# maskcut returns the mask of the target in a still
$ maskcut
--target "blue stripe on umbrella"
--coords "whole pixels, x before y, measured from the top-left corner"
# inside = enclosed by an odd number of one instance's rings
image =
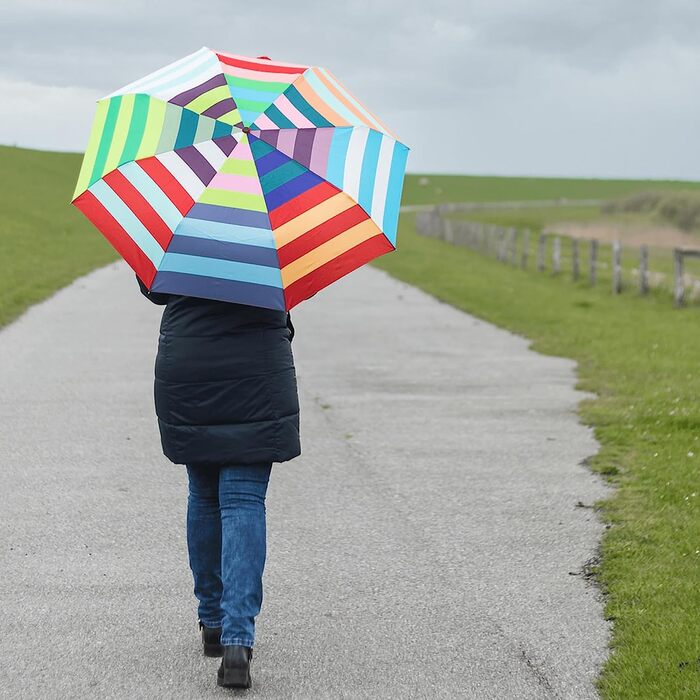
[[[193,237],[176,234],[172,239],[167,249],[167,253],[177,253],[233,261],[277,268],[279,264],[276,250],[272,248],[222,241],[199,237]]]
[[[276,244],[272,233],[268,228],[259,228],[219,222],[218,221],[202,220],[186,216],[175,229],[175,235],[193,236],[228,242],[240,243],[247,245],[262,246],[268,248],[275,248]]]
[[[280,268],[235,261],[167,252],[158,266],[159,271],[181,272],[195,275],[247,282],[278,287],[282,287]]]
[[[304,173],[270,192],[265,194],[265,200],[270,211],[278,207],[321,182],[322,178],[309,171],[305,171]]]
[[[179,128],[174,148],[177,149],[192,145],[194,142],[199,118],[197,114],[191,110],[183,109],[180,120]]]
[[[276,150],[274,150],[269,153],[259,158],[255,158],[255,162],[258,174],[261,177],[281,166],[287,163],[290,159],[289,157]]]
[[[278,287],[254,283],[196,275],[171,271],[158,271],[152,286],[152,291],[204,298],[215,299],[227,302],[239,303],[279,310],[286,310],[283,290]]]
[[[387,188],[386,202],[382,226],[382,230],[394,246],[396,243],[400,203],[403,185],[403,180],[409,148],[397,141],[394,146]]]
[[[188,213],[188,217],[192,218],[219,222],[266,229],[270,229],[269,217],[267,213],[255,211],[202,203],[195,203]]]

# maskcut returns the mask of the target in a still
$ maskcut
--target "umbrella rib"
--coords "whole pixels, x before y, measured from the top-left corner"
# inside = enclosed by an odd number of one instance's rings
[[[266,214],[270,232],[274,241],[274,235],[272,223],[270,217],[269,207],[263,190],[262,189],[261,177],[258,168],[257,162],[250,143],[250,137],[248,136],[247,138],[251,153],[251,158],[263,194],[262,198],[265,206],[265,214]],[[278,250],[275,244],[274,250],[277,261],[277,268],[280,272],[280,280],[281,278],[281,269]],[[284,288],[282,285],[282,292],[284,296]]]

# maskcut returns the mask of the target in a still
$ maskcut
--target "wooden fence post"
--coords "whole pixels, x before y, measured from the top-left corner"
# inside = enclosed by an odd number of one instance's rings
[[[683,278],[683,253],[681,249],[674,249],[674,303],[678,308],[684,304],[684,300],[685,292]]]
[[[552,270],[553,274],[557,274],[560,272],[561,262],[561,246],[560,237],[556,236],[553,240],[552,259]]]
[[[643,295],[647,294],[649,290],[648,271],[648,248],[645,244],[640,247],[640,265],[639,269],[640,279],[640,293]]]
[[[432,236],[436,238],[440,238],[441,233],[442,221],[441,213],[438,205],[433,209],[432,216]]]
[[[499,241],[498,260],[505,263],[507,256],[507,244],[506,233],[504,229],[499,230]]]
[[[466,222],[454,220],[452,226],[453,237],[452,241],[454,245],[464,245],[466,241],[465,240],[465,230],[464,225]]]
[[[540,233],[538,241],[537,256],[537,270],[541,272],[545,270],[545,256],[546,238],[544,233]]]
[[[517,231],[514,227],[509,230],[509,238],[510,260],[511,263],[514,267],[517,263]]]
[[[436,233],[436,237],[441,240],[445,240],[445,222],[446,220],[444,214],[440,208],[438,207],[436,217],[437,226]]]
[[[622,288],[621,269],[621,245],[619,240],[615,240],[613,243],[613,278],[612,282],[613,288],[613,293],[618,294],[620,293]]]
[[[526,228],[523,233],[523,246],[521,256],[521,267],[525,270],[527,267],[529,251],[529,244],[530,230]]]
[[[597,281],[597,267],[598,245],[598,240],[592,239],[589,245],[589,280],[591,285],[595,285]]]
[[[444,240],[450,243],[454,243],[454,235],[453,220],[449,218],[444,218]]]
[[[577,238],[571,238],[572,256],[572,276],[574,281],[578,280],[580,275],[579,254],[579,242]]]

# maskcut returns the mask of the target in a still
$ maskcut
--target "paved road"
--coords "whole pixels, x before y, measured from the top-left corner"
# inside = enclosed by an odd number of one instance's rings
[[[269,543],[264,606],[259,622],[250,698],[594,698],[592,680],[604,657],[609,625],[602,619],[600,594],[576,573],[593,553],[602,529],[591,509],[576,507],[605,495],[605,488],[579,462],[597,449],[590,431],[576,421],[573,363],[530,352],[526,341],[449,307],[375,269],[365,267],[292,312],[297,332],[294,344],[302,403],[303,457],[274,467],[268,498]],[[161,456],[152,404],[152,372],[160,310],[144,301],[124,264],[115,264],[81,279],[0,332],[0,457],[3,486],[0,527],[0,696],[10,698],[204,698],[230,695],[214,685],[217,661],[201,657],[184,538],[185,472]]]

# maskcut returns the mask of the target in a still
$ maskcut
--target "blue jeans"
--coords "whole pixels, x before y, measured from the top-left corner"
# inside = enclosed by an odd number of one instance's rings
[[[226,645],[241,645],[253,647],[255,636],[255,618],[260,611],[263,597],[262,579],[266,555],[266,520],[265,499],[272,463],[250,466],[230,466],[215,468],[187,465],[189,488],[187,515],[187,540],[190,566],[194,580],[194,593],[199,602],[198,611],[199,619],[206,627],[222,627],[221,644]]]

